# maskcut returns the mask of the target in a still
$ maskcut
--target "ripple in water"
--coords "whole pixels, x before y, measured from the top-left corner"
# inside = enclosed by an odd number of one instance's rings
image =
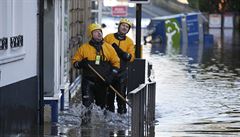
[[[129,113],[122,115],[105,110],[103,110],[99,107],[93,104],[88,108],[87,108],[80,103],[78,104],[74,104],[69,110],[64,112],[60,114],[58,126],[61,130],[59,134],[61,135],[65,135],[69,136],[69,134],[72,134],[72,136],[101,136],[119,134],[126,135],[128,130],[130,129],[130,121],[131,121],[129,111]]]

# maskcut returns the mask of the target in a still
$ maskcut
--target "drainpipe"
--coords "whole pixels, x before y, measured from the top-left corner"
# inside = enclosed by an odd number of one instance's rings
[[[40,130],[41,128],[43,129],[39,131],[42,132],[43,132],[44,118],[44,95],[43,74],[43,67],[44,69],[43,62],[43,51],[44,35],[43,30],[44,30],[43,26],[44,28],[43,22],[44,24],[44,0],[38,0],[38,68],[38,80],[39,92],[38,90],[39,96],[39,120]]]

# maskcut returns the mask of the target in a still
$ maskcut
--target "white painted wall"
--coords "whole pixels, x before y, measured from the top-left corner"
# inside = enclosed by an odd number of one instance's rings
[[[0,19],[1,17],[0,24],[0,38],[4,37],[8,37],[8,49],[4,51],[0,51],[0,87],[8,85],[37,75],[37,0],[0,0]],[[10,47],[10,37],[18,35],[23,35],[23,47],[12,49]]]
[[[55,0],[55,45],[54,52],[55,56],[54,67],[54,82],[54,91],[56,95],[59,91],[60,93],[61,77],[61,55],[61,50],[63,46],[61,38],[62,33],[61,29],[62,17],[62,10],[61,6],[62,4],[62,0]]]

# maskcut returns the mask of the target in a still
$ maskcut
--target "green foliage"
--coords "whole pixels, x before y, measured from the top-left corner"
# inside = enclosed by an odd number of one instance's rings
[[[188,0],[189,6],[195,9],[198,9],[198,2],[199,4],[198,0]]]
[[[225,0],[225,3],[221,6],[223,6],[223,10],[221,11],[220,11],[218,6],[221,1],[222,0],[188,0],[189,6],[195,9],[198,9],[203,12],[209,12],[213,13],[226,12],[240,12],[240,7],[239,0]]]

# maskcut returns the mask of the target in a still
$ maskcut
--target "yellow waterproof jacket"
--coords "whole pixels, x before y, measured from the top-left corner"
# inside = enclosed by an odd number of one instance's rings
[[[73,56],[72,61],[73,65],[76,61],[80,61],[85,58],[86,58],[90,61],[95,61],[97,53],[96,49],[88,43],[84,43],[86,44],[81,45],[78,49],[74,56]],[[112,66],[117,67],[115,68],[120,68],[120,59],[119,59],[117,54],[112,46],[105,42],[104,42],[102,46],[102,51],[101,49],[100,55],[104,57],[103,61],[110,62]],[[102,52],[103,50],[103,54]]]
[[[134,61],[135,57],[135,48],[133,42],[130,38],[126,36],[126,39],[124,40],[119,40],[114,37],[114,33],[113,33],[106,35],[104,38],[105,42],[109,43],[111,45],[114,43],[116,43],[120,48],[121,49],[125,52],[126,52],[132,55],[130,62]]]

